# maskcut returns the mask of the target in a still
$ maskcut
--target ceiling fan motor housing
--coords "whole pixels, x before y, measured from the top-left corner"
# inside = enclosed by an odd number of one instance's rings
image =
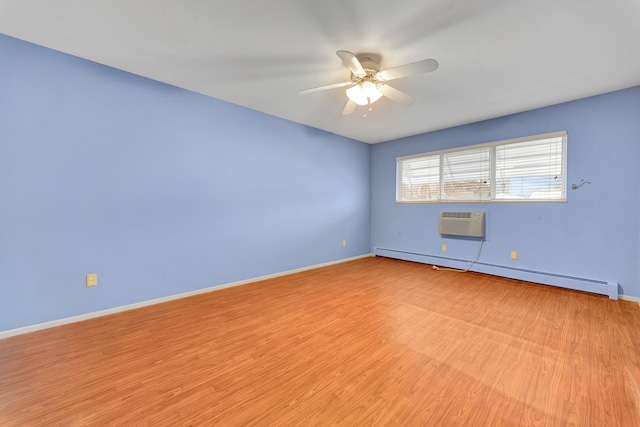
[[[358,61],[359,61],[366,73],[366,77],[357,77],[352,72],[351,77],[352,81],[356,82],[363,81],[370,81],[376,84],[376,74],[380,71],[379,62],[380,61],[379,57],[371,58],[375,55],[367,54],[368,55],[357,56]]]

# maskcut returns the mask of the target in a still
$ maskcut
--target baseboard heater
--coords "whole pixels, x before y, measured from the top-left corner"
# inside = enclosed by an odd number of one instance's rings
[[[472,271],[504,277],[536,283],[605,295],[614,300],[618,299],[618,282],[582,278],[559,274],[504,266],[482,262],[476,262]],[[376,247],[373,251],[373,255],[410,261],[444,266],[455,268],[462,268],[471,261],[466,260],[407,251]]]

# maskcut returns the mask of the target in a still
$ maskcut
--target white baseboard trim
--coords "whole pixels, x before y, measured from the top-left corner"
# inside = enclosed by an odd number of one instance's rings
[[[640,298],[638,297],[623,295],[619,295],[619,298],[622,300],[628,301],[635,302],[640,306]]]
[[[50,328],[64,325],[126,311],[175,300],[232,287],[234,287],[269,279],[288,275],[319,268],[374,256],[370,253],[362,255],[314,265],[248,279],[214,286],[206,288],[168,296],[126,305],[98,311],[70,317],[42,323],[14,329],[4,331],[0,331],[0,339],[11,337]]]

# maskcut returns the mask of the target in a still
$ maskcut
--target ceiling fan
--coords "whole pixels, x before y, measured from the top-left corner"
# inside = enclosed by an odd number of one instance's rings
[[[435,59],[427,59],[381,71],[379,71],[379,66],[373,55],[363,55],[358,57],[350,51],[340,50],[335,52],[351,72],[350,81],[333,84],[302,90],[297,93],[303,94],[338,88],[347,87],[346,92],[348,99],[347,103],[343,110],[342,115],[350,115],[358,105],[367,106],[370,111],[373,103],[383,96],[403,105],[408,106],[414,104],[414,99],[408,95],[388,85],[387,82],[417,74],[435,71],[439,65]]]

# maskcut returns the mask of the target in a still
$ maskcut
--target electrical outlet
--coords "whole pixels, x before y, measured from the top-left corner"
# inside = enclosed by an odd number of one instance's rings
[[[441,248],[442,250],[442,252],[446,252],[447,250],[447,246],[446,244],[442,244]]]
[[[92,287],[97,286],[97,274],[87,274],[86,277],[86,286],[88,287]]]
[[[343,240],[342,242],[342,246],[345,247],[347,246],[347,244],[346,240]]]
[[[510,256],[510,257],[512,260],[516,260],[518,255],[516,251],[511,251]]]

